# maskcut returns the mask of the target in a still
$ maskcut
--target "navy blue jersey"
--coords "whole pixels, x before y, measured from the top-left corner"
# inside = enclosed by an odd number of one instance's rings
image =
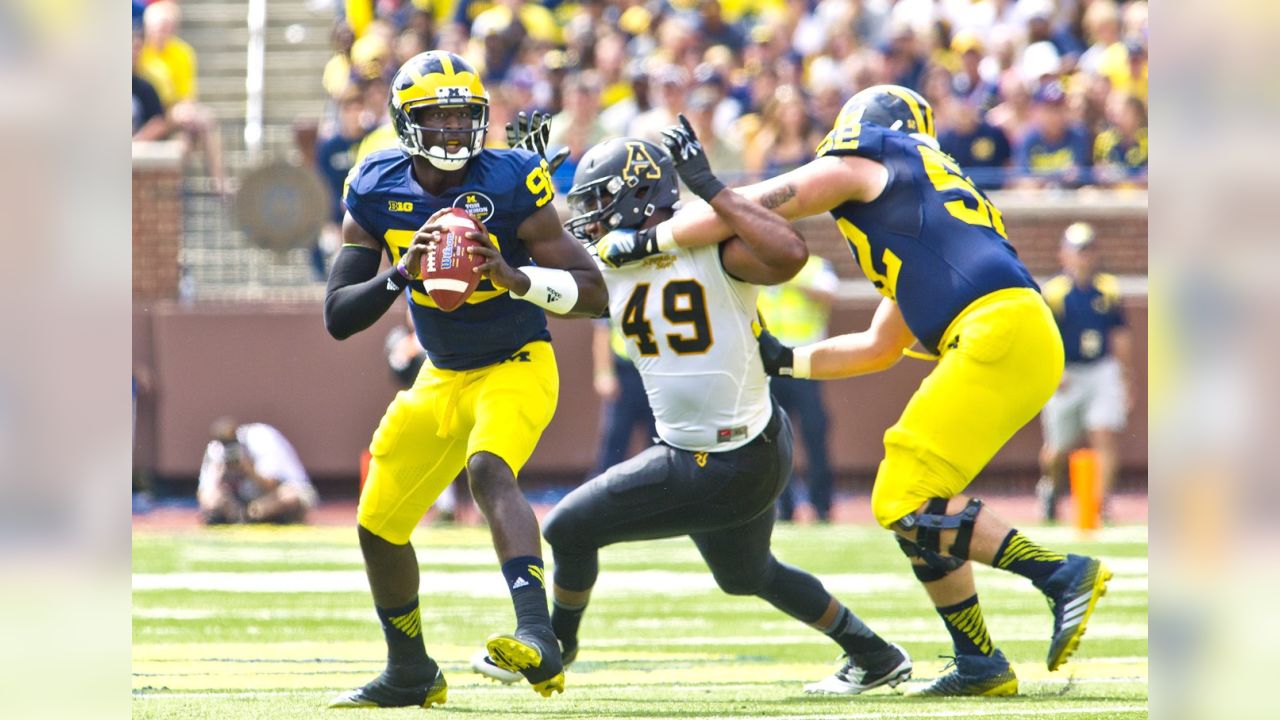
[[[427,193],[414,178],[410,158],[397,148],[371,153],[351,171],[343,199],[349,214],[366,232],[382,242],[393,264],[410,246],[416,231],[439,209],[458,206],[480,220],[510,266],[517,267],[533,264],[529,252],[515,232],[521,223],[538,209],[548,204],[555,196],[545,162],[537,154],[522,150],[485,150],[469,163],[464,182],[439,197]],[[416,280],[407,287],[416,333],[434,367],[461,370],[486,366],[501,361],[532,340],[550,340],[543,309],[495,288],[486,278],[462,307],[447,313],[439,309]]]
[[[1075,187],[1090,182],[1089,166],[1091,159],[1089,140],[1084,129],[1076,124],[1068,127],[1063,136],[1056,141],[1050,141],[1037,129],[1030,130],[1015,149],[1015,164],[1024,173],[1032,177],[1043,179],[1064,187]]]
[[[1094,276],[1088,286],[1080,287],[1067,275],[1056,276],[1045,284],[1043,294],[1054,315],[1063,338],[1066,362],[1071,363],[1091,363],[1110,355],[1110,335],[1112,330],[1127,325],[1122,308],[1118,280],[1112,275],[1100,273]]]
[[[1001,214],[949,156],[915,137],[874,125],[856,123],[835,128],[818,148],[817,155],[856,155],[879,162],[888,169],[888,183],[879,197],[868,203],[846,202],[831,211],[859,266],[883,296],[896,301],[911,332],[926,348],[937,351],[947,327],[972,302],[999,289],[1038,287],[1007,239]]]
[[[982,120],[970,132],[964,133],[954,129],[943,131],[938,138],[941,150],[949,155],[962,167],[970,173],[970,177],[978,188],[985,190],[1003,188],[1006,176],[1006,167],[1009,163],[1012,153],[1009,141],[1003,130]]]
[[[1140,129],[1132,141],[1126,139],[1114,128],[1103,131],[1096,137],[1094,147],[1094,165],[1112,165],[1121,168],[1126,178],[1142,178],[1148,174],[1148,132],[1146,128]]]

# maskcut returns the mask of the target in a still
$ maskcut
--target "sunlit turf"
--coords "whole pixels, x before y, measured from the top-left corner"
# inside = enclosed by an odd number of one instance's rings
[[[440,662],[450,683],[450,702],[432,713],[492,717],[516,714],[567,718],[686,717],[1145,717],[1147,700],[1147,548],[1145,527],[1115,527],[1084,540],[1067,528],[1027,528],[1026,533],[1047,547],[1102,556],[1117,572],[1077,655],[1060,672],[1047,673],[1043,662],[1052,621],[1042,596],[1021,578],[979,567],[978,578],[988,626],[1020,676],[1021,698],[924,700],[900,695],[941,671],[950,647],[944,630],[891,538],[877,528],[842,525],[779,527],[774,550],[781,560],[810,570],[878,632],[906,647],[916,661],[915,680],[894,691],[878,690],[861,697],[820,697],[803,694],[803,685],[832,672],[839,650],[830,640],[755,598],[726,596],[718,591],[689,540],[681,539],[609,547],[601,553],[601,578],[582,629],[582,649],[564,694],[544,700],[525,686],[500,686],[471,673],[466,661],[491,632],[511,630],[514,618],[486,532],[483,528],[421,528],[414,538],[423,572],[423,623],[429,652]],[[139,718],[309,718],[337,713],[323,708],[332,695],[365,682],[380,670],[385,650],[366,588],[353,530],[345,528],[235,529],[134,533],[133,714]],[[400,717],[423,710],[341,711],[342,716]]]

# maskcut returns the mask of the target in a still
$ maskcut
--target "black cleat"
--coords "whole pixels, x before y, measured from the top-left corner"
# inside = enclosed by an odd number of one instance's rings
[[[550,626],[538,628],[518,628],[514,634],[497,634],[490,636],[486,644],[488,656],[494,665],[509,672],[520,672],[544,698],[564,691],[565,680],[560,648]]]
[[[833,675],[814,683],[807,684],[804,689],[806,693],[848,695],[855,695],[879,686],[886,685],[893,687],[910,678],[912,671],[912,661],[904,649],[894,643],[888,649],[871,654],[862,655],[856,660],[848,655],[842,656],[845,662]]]
[[[518,672],[505,670],[497,665],[489,655],[487,650],[480,650],[473,655],[470,662],[471,668],[477,673],[504,684],[512,684],[523,679],[523,675]],[[565,645],[561,643],[562,667],[567,670],[576,658],[578,648],[576,643],[567,649]]]
[[[406,687],[391,684],[386,678],[386,672],[362,687],[346,692],[330,701],[328,708],[414,707],[429,707],[447,702],[447,684],[441,671],[437,670],[434,680],[430,683]]]

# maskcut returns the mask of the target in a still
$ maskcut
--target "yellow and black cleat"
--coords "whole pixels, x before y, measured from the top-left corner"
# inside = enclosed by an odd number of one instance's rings
[[[1049,598],[1054,614],[1054,631],[1046,660],[1049,671],[1055,671],[1076,651],[1099,599],[1106,594],[1106,583],[1113,577],[1113,573],[1097,559],[1076,555],[1068,555],[1067,562],[1049,582],[1053,585],[1059,573],[1064,575],[1062,583],[1063,589]]]
[[[997,696],[1010,696],[1018,694],[1018,681],[1011,666],[1000,650],[996,650],[992,656],[958,656],[953,660],[954,670],[937,678],[925,687],[909,694],[920,697]]]
[[[539,694],[545,697],[564,692],[565,678],[558,643],[552,635],[548,641],[543,641],[532,633],[518,630],[516,634],[496,634],[489,637],[485,647],[493,664],[504,670],[521,673]]]

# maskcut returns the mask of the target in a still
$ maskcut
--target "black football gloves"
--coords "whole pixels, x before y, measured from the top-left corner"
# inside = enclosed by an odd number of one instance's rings
[[[687,119],[682,114],[678,116],[681,124],[672,126],[662,132],[664,145],[673,157],[676,169],[681,179],[692,193],[708,202],[718,193],[726,187],[712,172],[705,150]]]
[[[547,158],[547,149],[552,119],[550,113],[534,112],[530,113],[520,112],[512,123],[507,123],[505,127],[508,146],[513,149],[517,148],[532,151],[547,160],[549,173],[554,174],[556,170],[567,158],[570,152],[567,147],[563,148],[552,157]]]

